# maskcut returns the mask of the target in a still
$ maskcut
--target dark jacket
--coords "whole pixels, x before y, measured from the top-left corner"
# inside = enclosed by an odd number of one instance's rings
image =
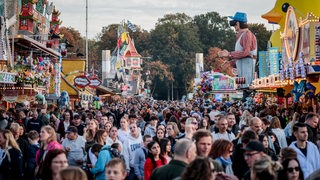
[[[27,148],[27,155],[25,159],[26,159],[26,164],[25,175],[25,179],[34,179],[34,173],[36,166],[36,153],[39,149],[40,148],[40,144],[35,144],[31,145],[29,144]]]
[[[26,129],[27,127],[27,132],[31,132],[29,131],[34,130],[38,132],[39,134],[41,129],[41,128],[44,124],[40,121],[38,119],[36,120],[32,119],[28,121],[27,125]]]
[[[184,162],[176,160],[174,160],[174,159],[170,161],[169,164],[162,166],[158,168],[154,169],[151,175],[150,179],[155,180],[171,180],[177,177],[181,176],[181,175],[186,168],[187,166],[188,165]]]
[[[244,175],[249,169],[245,160],[244,157],[245,150],[242,148],[242,144],[237,144],[235,147],[235,149],[232,155],[232,167],[234,174],[235,175],[240,179],[241,179],[245,176]]]
[[[318,135],[318,133],[317,128],[312,128],[310,125],[306,124],[307,125],[308,137],[308,141],[309,141],[313,142],[316,146],[317,145]]]
[[[23,178],[23,165],[22,154],[20,150],[13,148],[12,148],[8,150],[10,155],[11,160],[9,161],[8,155],[7,154],[5,158],[0,166],[0,180],[22,180]]]

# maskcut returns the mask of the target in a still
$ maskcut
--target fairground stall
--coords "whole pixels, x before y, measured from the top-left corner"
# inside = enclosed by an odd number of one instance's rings
[[[243,92],[235,90],[237,89],[236,78],[221,73],[215,72],[205,72],[201,74],[201,78],[199,80],[195,80],[195,84],[196,84],[194,91],[195,91],[194,95],[194,99],[201,99],[208,100],[215,102],[222,102],[227,101],[238,100],[242,98],[242,93]]]
[[[284,103],[285,106],[296,105],[303,107],[313,107],[315,112],[317,102],[315,97],[317,96],[320,91],[320,26],[319,17],[310,12],[306,14],[302,18],[298,7],[294,7],[288,6],[285,19],[283,32],[281,32],[281,41],[282,47],[278,48],[276,47],[270,48],[268,52],[260,52],[259,57],[259,78],[253,81],[253,87],[258,91],[262,91],[269,90],[274,92],[277,97],[275,101],[280,104]],[[296,18],[298,13],[301,18]],[[282,49],[279,52],[278,49]]]
[[[59,44],[59,34],[58,29],[61,22],[58,17],[60,13],[47,1],[40,1],[22,0],[20,4],[13,0],[7,0],[0,6],[1,18],[1,22],[0,47],[0,84],[1,104],[2,108],[6,108],[14,106],[16,102],[23,103],[33,103],[37,97],[40,101],[45,100],[45,96],[52,94],[58,97],[60,93],[60,82],[61,56]]]

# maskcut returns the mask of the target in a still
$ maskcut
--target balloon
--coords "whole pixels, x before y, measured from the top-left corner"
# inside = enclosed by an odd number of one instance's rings
[[[316,87],[314,87],[309,81],[306,85],[305,89],[306,89],[305,95],[310,99],[314,98],[314,93],[316,89]]]
[[[305,92],[305,88],[306,80],[302,80],[301,82],[300,80],[300,84],[296,81],[294,81],[294,88],[291,92],[293,93],[294,97],[294,102],[298,102],[301,95]]]

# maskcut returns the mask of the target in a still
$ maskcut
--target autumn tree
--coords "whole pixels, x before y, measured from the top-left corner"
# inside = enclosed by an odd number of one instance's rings
[[[84,55],[85,55],[85,38],[82,37],[79,31],[75,29],[72,27],[61,27],[59,30],[63,37],[62,41],[64,42],[68,41],[71,46],[72,44],[72,47],[69,47],[68,50],[68,58],[77,58],[77,54],[80,53]]]
[[[158,95],[156,90],[156,94],[154,94],[156,88],[159,88],[159,85],[162,84],[170,85],[170,82],[173,82],[174,80],[172,72],[170,71],[170,67],[159,60],[155,60],[157,61],[145,61],[145,63],[143,65],[143,69],[142,76],[143,74],[143,79],[147,80],[146,73],[148,71],[150,71],[150,74],[148,78],[151,83],[148,85],[151,85],[151,94],[152,94],[157,97]]]
[[[76,59],[85,59],[86,54],[85,45],[85,37],[82,37],[79,31],[71,27],[62,27],[58,30],[60,30],[60,34],[64,35],[63,36],[62,42],[68,42],[68,44],[72,46],[67,48],[68,52],[67,57],[65,58]],[[101,79],[101,72],[102,70],[98,67],[102,67],[102,62],[98,60],[97,47],[96,41],[94,40],[90,40],[89,38],[88,43],[88,68],[89,70],[94,69],[95,71],[99,76]]]

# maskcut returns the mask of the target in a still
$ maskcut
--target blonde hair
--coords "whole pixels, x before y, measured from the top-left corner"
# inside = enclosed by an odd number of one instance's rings
[[[62,170],[59,172],[61,179],[62,180],[75,180],[73,179],[80,180],[86,180],[88,179],[86,174],[81,168],[77,167],[75,167],[71,166],[67,168]]]
[[[15,137],[18,135],[20,135],[20,125],[17,123],[13,123],[15,122],[11,123],[10,128],[10,130],[14,136]]]
[[[192,124],[192,123],[195,119],[197,122],[197,119],[193,117],[189,117],[188,119],[187,117],[185,124],[187,125]]]
[[[14,137],[11,131],[9,130],[0,130],[0,132],[3,136],[5,140],[5,147],[2,148],[5,149],[6,155],[8,156],[8,160],[11,161],[11,159],[9,151],[9,147],[11,147],[19,150],[20,151],[21,151],[19,147],[19,146],[14,138]]]
[[[174,131],[177,136],[179,133],[180,132],[178,127],[176,123],[174,122],[168,122],[167,124],[167,128],[170,124],[172,126]]]
[[[252,172],[254,176],[254,179],[264,179],[277,180],[278,175],[278,171],[282,169],[282,165],[277,161],[272,161],[270,157],[268,155],[264,155],[259,159],[257,159],[254,163],[252,168]]]
[[[93,121],[96,125],[96,129],[95,130],[89,129],[87,131],[85,135],[86,142],[87,141],[91,141],[93,140],[96,133],[98,131],[99,125],[98,121],[94,119],[91,119],[89,122]]]
[[[44,126],[40,129],[46,131],[49,135],[49,136],[46,142],[47,144],[53,141],[57,141],[57,136],[55,131],[54,128],[53,128],[49,125],[45,125],[47,126]],[[44,147],[44,143],[43,142],[41,146],[42,148]]]
[[[242,115],[241,118],[245,123],[247,125],[249,125],[249,120],[253,117],[249,111],[247,110],[245,110]]]

